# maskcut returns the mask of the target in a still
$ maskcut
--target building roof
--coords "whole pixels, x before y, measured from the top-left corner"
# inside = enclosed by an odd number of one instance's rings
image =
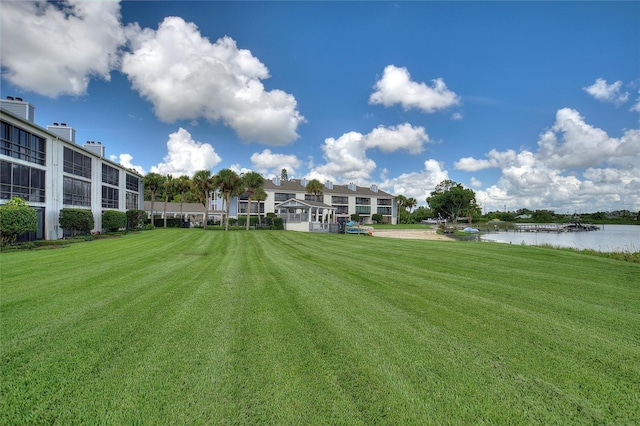
[[[292,198],[278,205],[278,208],[297,207],[303,206],[306,207],[312,207],[319,208],[328,209],[332,210],[336,208],[324,203],[316,201],[303,200]]]
[[[357,186],[353,184],[345,185],[337,185],[327,182],[322,189],[322,194],[341,195],[347,196],[352,195],[371,197],[385,197],[394,198],[394,196],[384,191],[380,190],[374,185],[370,188]],[[278,178],[271,180],[265,179],[264,184],[264,189],[279,192],[288,192],[297,193],[302,192],[306,193],[306,186],[309,180],[301,179],[290,179],[285,181]]]

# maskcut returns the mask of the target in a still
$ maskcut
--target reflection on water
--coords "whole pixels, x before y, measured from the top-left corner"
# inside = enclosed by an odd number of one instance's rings
[[[640,226],[632,225],[600,225],[601,229],[596,231],[572,232],[525,232],[503,231],[496,233],[481,234],[478,238],[483,241],[491,241],[514,244],[535,245],[548,245],[560,247],[568,247],[578,249],[591,249],[603,252],[617,252],[621,251],[632,252],[640,251]]]

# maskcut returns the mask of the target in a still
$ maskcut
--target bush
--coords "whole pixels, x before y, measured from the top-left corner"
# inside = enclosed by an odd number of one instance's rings
[[[108,232],[116,232],[123,228],[125,228],[127,224],[127,218],[126,213],[119,211],[112,210],[108,210],[103,212],[102,217],[102,227]]]
[[[275,218],[270,218],[272,221],[272,223],[270,227],[268,228],[275,230],[283,230],[284,228],[283,222],[282,218],[278,217],[273,217]]]
[[[145,210],[131,209],[126,212],[127,226],[128,229],[135,230],[142,228],[146,215]]]
[[[246,221],[247,217],[245,216],[239,216],[237,220],[237,225],[240,226],[246,226]],[[255,228],[258,224],[258,217],[256,216],[251,216],[250,219],[250,226]]]
[[[150,223],[146,223],[142,228],[142,230],[152,230],[156,229],[155,225],[154,225]]]
[[[59,224],[63,229],[70,230],[73,236],[83,233],[89,232],[94,226],[94,218],[91,210],[81,209],[64,208],[60,211]]]
[[[33,232],[37,230],[37,215],[36,211],[27,205],[25,201],[20,198],[15,197],[6,204],[0,207],[0,248],[15,241],[19,235],[29,232]]]

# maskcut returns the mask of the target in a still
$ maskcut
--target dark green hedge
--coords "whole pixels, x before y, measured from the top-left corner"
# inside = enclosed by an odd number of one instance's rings
[[[108,210],[103,212],[102,217],[102,228],[108,232],[116,232],[123,228],[127,227],[127,216],[125,212],[118,211],[114,210]]]
[[[27,205],[5,205],[0,207],[0,232],[1,236],[0,243],[0,247],[14,242],[19,235],[29,232],[33,232],[37,230],[37,214],[35,210]]]
[[[70,230],[73,236],[83,233],[89,232],[94,226],[94,219],[93,214],[90,210],[82,209],[64,208],[60,211],[59,224],[63,229]]]

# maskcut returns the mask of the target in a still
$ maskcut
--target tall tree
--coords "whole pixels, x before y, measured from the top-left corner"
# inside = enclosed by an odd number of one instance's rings
[[[288,175],[287,170],[286,168],[282,168],[281,173],[281,180],[283,181],[287,181],[288,179]]]
[[[407,197],[403,195],[399,195],[395,197],[397,206],[398,213],[399,223],[402,223],[402,219],[404,215],[405,212],[406,214]]]
[[[183,202],[185,197],[185,193],[191,189],[191,181],[188,176],[182,175],[174,180],[174,192],[180,195],[180,210],[181,226],[184,221],[183,212]]]
[[[225,230],[229,230],[229,220],[230,200],[232,196],[237,194],[242,187],[242,180],[235,171],[227,168],[219,171],[213,178],[213,186],[222,192],[226,207],[225,222]]]
[[[154,224],[154,204],[156,199],[156,195],[158,191],[162,189],[162,186],[164,181],[164,177],[160,174],[151,172],[145,175],[143,179],[144,186],[150,191],[151,205],[151,224]]]
[[[169,200],[172,195],[174,189],[173,186],[173,176],[169,173],[164,179],[163,185],[164,193],[163,226],[165,229],[167,226],[167,216],[166,212],[167,204]]]
[[[192,185],[192,189],[196,198],[205,206],[205,211],[203,221],[205,227],[206,227],[209,213],[210,193],[214,188],[212,176],[210,170],[200,170],[195,173],[191,181]]]
[[[417,201],[415,198],[411,197],[412,198],[407,198],[406,201],[405,207],[408,211],[407,223],[409,223],[411,220],[412,209],[417,205]]]
[[[259,173],[255,172],[247,172],[242,175],[242,184],[246,193],[248,198],[247,205],[247,213],[246,230],[249,230],[250,224],[251,202],[255,195],[256,191],[264,186],[264,179]]]
[[[475,193],[473,190],[464,188],[462,184],[449,180],[444,180],[436,186],[435,190],[431,192],[426,201],[433,212],[439,216],[448,217],[452,220],[457,222],[457,218],[460,216],[461,212],[468,212],[474,209],[477,204],[475,197]]]
[[[253,196],[254,200],[258,202],[258,222],[261,227],[261,210],[260,205],[261,201],[265,201],[267,197],[267,193],[265,192],[264,187],[259,187],[256,191]]]
[[[314,194],[315,200],[315,201],[319,201],[318,200],[319,195],[322,195],[322,190],[324,186],[320,181],[316,179],[312,179],[312,180],[308,182],[305,188],[306,188],[306,192],[309,194]]]

